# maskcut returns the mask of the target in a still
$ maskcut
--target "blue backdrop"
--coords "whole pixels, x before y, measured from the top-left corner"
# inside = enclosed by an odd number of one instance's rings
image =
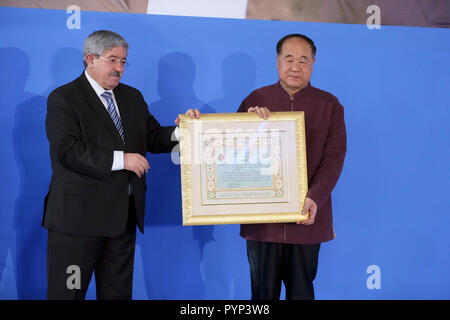
[[[97,29],[111,29],[123,35],[130,45],[128,60],[133,64],[126,70],[122,81],[141,90],[151,111],[163,125],[172,125],[176,115],[194,106],[204,112],[235,112],[241,101],[254,89],[277,81],[274,44],[286,33],[303,33],[309,35],[319,48],[311,84],[336,95],[344,106],[348,133],[348,152],[341,178],[333,193],[336,239],[322,245],[315,287],[317,299],[450,299],[449,215],[450,203],[450,124],[450,30],[444,29],[384,26],[379,30],[370,30],[364,25],[309,23],[181,17],[92,12],[81,12],[81,29],[69,30],[65,25],[70,15],[61,10],[1,8],[0,12],[0,115],[1,178],[0,189],[0,299],[44,299],[46,289],[46,231],[40,227],[44,197],[48,189],[51,171],[44,125],[47,96],[51,90],[79,76],[82,71],[82,48],[85,37]],[[250,279],[244,239],[239,238],[239,225],[181,227],[180,168],[171,162],[170,155],[147,155],[151,164],[145,234],[138,234],[134,278],[134,299],[250,299]],[[376,275],[380,286],[371,289],[370,283]],[[91,284],[87,298],[95,298],[95,289]],[[374,265],[380,273],[371,273]]]

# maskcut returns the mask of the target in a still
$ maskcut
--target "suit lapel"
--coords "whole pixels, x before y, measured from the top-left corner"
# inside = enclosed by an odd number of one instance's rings
[[[126,97],[121,89],[121,85],[119,84],[114,90],[113,88],[114,95],[116,100],[120,115],[125,139],[125,142],[130,141],[131,141],[130,135],[130,131],[129,129],[132,122],[131,108],[127,107],[127,101]]]
[[[117,141],[124,147],[125,147],[119,133],[112,120],[111,117],[103,104],[100,99],[97,95],[85,76],[83,71],[82,75],[79,77],[82,88],[85,94],[86,99],[89,106],[96,111],[102,121],[113,135]]]

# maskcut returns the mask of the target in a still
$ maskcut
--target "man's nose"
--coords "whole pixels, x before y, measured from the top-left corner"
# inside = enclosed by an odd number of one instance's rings
[[[121,73],[121,75],[124,71],[124,67],[125,68],[123,64],[122,63],[119,63],[115,64],[115,70]]]
[[[123,73],[124,68],[125,68],[123,64],[121,62],[117,61],[115,61],[112,65],[114,71],[120,72]]]
[[[291,71],[297,72],[301,71],[301,68],[299,63],[294,63],[291,67]]]

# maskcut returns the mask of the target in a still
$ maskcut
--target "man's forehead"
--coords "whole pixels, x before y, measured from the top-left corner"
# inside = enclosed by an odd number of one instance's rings
[[[302,52],[306,51],[310,55],[312,55],[312,49],[310,44],[306,41],[300,38],[290,38],[285,41],[282,46],[281,51],[282,56],[290,55],[288,54],[293,55],[298,52]]]
[[[127,55],[127,49],[124,47],[114,47],[109,49],[108,49],[103,52],[102,55],[118,57],[126,57]]]

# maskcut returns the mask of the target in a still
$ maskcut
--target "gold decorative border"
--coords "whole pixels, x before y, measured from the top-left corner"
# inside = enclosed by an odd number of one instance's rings
[[[306,150],[305,123],[304,112],[272,112],[270,117],[266,120],[261,119],[256,113],[230,113],[202,114],[200,119],[192,119],[187,115],[184,114],[180,115],[180,157],[181,179],[182,197],[183,225],[201,225],[224,224],[272,223],[293,222],[307,220],[309,215],[300,215],[302,210],[308,189]],[[201,190],[192,190],[191,162],[193,149],[191,142],[191,137],[194,133],[190,130],[190,124],[197,122],[261,122],[264,121],[293,121],[295,124],[295,139],[297,143],[297,158],[298,174],[297,181],[290,179],[288,183],[297,182],[297,189],[299,193],[299,205],[300,211],[296,212],[290,212],[246,214],[235,214],[193,215],[192,192],[201,192]],[[211,211],[217,210],[217,205],[211,205]],[[245,204],[240,205],[240,210],[245,211]]]

